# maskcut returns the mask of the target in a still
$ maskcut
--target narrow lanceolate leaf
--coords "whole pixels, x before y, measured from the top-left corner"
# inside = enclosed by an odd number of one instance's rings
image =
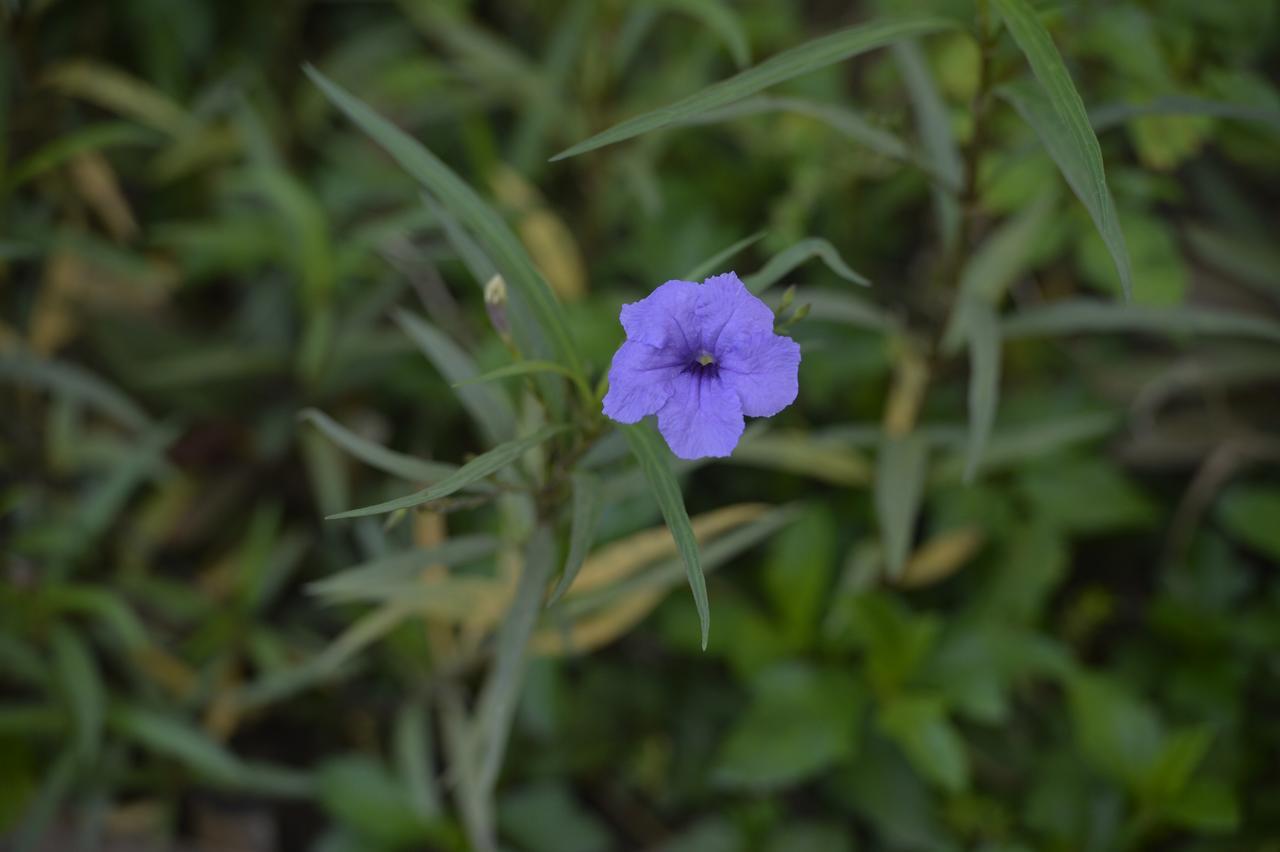
[[[73,725],[73,747],[81,760],[90,762],[100,746],[105,709],[106,693],[98,667],[86,645],[72,630],[59,626],[52,634],[52,660],[54,672],[64,695]]]
[[[588,472],[577,472],[572,477],[572,513],[569,548],[561,578],[548,603],[553,603],[571,587],[591,547],[601,509],[601,492],[599,479]]]
[[[932,172],[949,192],[959,193],[963,180],[963,164],[959,148],[952,130],[949,113],[931,75],[922,50],[914,41],[903,40],[893,45],[893,51],[911,100],[917,128]]]
[[[393,318],[405,333],[419,348],[446,380],[456,385],[467,382],[480,375],[474,361],[455,343],[429,322],[407,311],[397,309],[393,314]],[[508,400],[490,388],[477,386],[458,388],[458,397],[490,445],[509,440],[515,433],[515,414]]]
[[[700,621],[702,648],[706,648],[709,635],[709,606],[705,582],[697,544],[678,483],[671,469],[666,450],[661,441],[647,424],[620,426],[631,450],[637,459],[654,495],[684,563]]]
[[[899,18],[848,28],[785,51],[733,77],[715,84],[672,104],[627,120],[556,155],[553,160],[563,159],[665,127],[686,122],[707,111],[728,105],[782,82],[905,38],[920,36],[954,27],[954,22],[930,15]]]
[[[1003,323],[1003,338],[1008,339],[1043,336],[1130,331],[1172,335],[1214,336],[1252,338],[1280,343],[1280,322],[1259,316],[1195,307],[1164,308],[1132,305],[1119,305],[1093,300],[1067,300],[1022,311],[1007,318]]]
[[[502,763],[526,667],[525,662],[529,643],[555,563],[555,544],[552,532],[544,523],[535,528],[525,549],[523,565],[514,598],[498,632],[494,666],[479,699],[477,714],[476,742],[483,744],[485,750],[479,777],[481,787],[486,793],[494,789]]]
[[[1154,115],[1197,115],[1262,124],[1280,132],[1280,110],[1250,104],[1213,100],[1190,95],[1169,95],[1141,103],[1115,103],[1102,106],[1090,111],[1089,115],[1093,128],[1099,132],[1125,123],[1131,119]]]
[[[531,357],[556,358],[577,372],[582,369],[562,311],[546,282],[534,266],[519,241],[499,215],[441,161],[414,139],[309,65],[305,71],[327,98],[385,150],[471,232],[507,282],[513,307],[511,312],[513,333],[524,352]],[[525,321],[526,310],[531,320]]]
[[[915,433],[899,437],[884,437],[877,462],[875,489],[875,501],[886,562],[890,576],[896,579],[901,576],[910,548],[922,496],[927,462],[928,446],[923,437]]]
[[[299,412],[298,419],[313,425],[343,451],[373,467],[404,479],[432,483],[440,481],[456,473],[459,469],[456,465],[426,460],[392,450],[358,435],[335,421],[319,410],[309,408]],[[488,490],[483,483],[476,483],[468,487],[474,490]]]
[[[17,383],[47,389],[55,393],[78,399],[130,428],[142,429],[152,424],[142,409],[120,391],[93,374],[73,364],[45,359],[17,349],[0,354],[0,380],[11,380]]]
[[[546,426],[528,436],[502,444],[468,462],[447,478],[430,487],[406,496],[374,505],[351,510],[331,516],[327,519],[340,519],[389,513],[398,510],[411,508],[446,497],[479,480],[496,472],[513,463],[527,451],[556,435],[566,430],[566,426]]]
[[[766,231],[761,230],[732,244],[686,272],[681,276],[682,280],[698,281],[710,274],[721,270],[727,261],[748,247],[759,241],[766,235]]]
[[[865,286],[870,286],[871,282],[848,266],[830,242],[824,239],[811,237],[801,240],[773,257],[760,270],[744,279],[744,283],[751,292],[759,294],[777,282],[805,261],[814,257],[820,258],[830,270],[845,280]]]
[[[1002,87],[1001,92],[1034,129],[1074,192],[1085,205],[1113,259],[1127,299],[1132,292],[1132,273],[1128,252],[1105,176],[1101,149],[1080,96],[1050,36],[1039,21],[1034,10],[1026,0],[993,0],[995,5],[1031,67],[1038,85],[1028,82]]]
[[[1001,341],[999,321],[995,310],[990,302],[977,298],[971,298],[970,303],[965,309],[965,324],[969,341],[970,371],[968,395],[969,417],[969,442],[965,473],[965,481],[972,481],[982,460],[994,424],[998,403],[1001,366]]]
[[[478,561],[493,555],[497,548],[497,539],[487,535],[450,537],[436,547],[421,548],[380,557],[309,584],[307,588],[308,593],[337,601],[345,601],[376,598],[379,591],[402,589],[421,583],[422,571],[431,565],[456,566]]]
[[[683,12],[698,19],[724,43],[736,66],[744,68],[750,60],[750,53],[747,35],[743,24],[732,5],[722,0],[647,0],[650,4]]]

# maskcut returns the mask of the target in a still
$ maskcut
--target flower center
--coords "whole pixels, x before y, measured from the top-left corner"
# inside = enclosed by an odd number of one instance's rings
[[[697,356],[696,361],[700,366],[708,366],[716,364],[714,356],[710,353],[704,350]]]

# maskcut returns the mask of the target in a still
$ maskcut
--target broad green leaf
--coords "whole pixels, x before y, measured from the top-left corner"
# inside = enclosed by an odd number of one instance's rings
[[[600,481],[596,476],[584,471],[574,472],[571,478],[572,496],[572,510],[569,547],[561,578],[547,604],[554,603],[571,587],[591,547],[602,508]]]
[[[90,651],[80,637],[67,627],[58,626],[52,634],[52,665],[57,681],[66,701],[72,723],[73,747],[84,765],[91,764],[100,747],[106,700],[106,690],[97,665]]]
[[[469,384],[465,387],[461,385],[477,378],[480,374],[472,359],[455,343],[431,323],[405,310],[397,309],[393,312],[394,319],[404,332],[421,350],[447,381],[455,385],[459,398],[490,445],[510,440],[516,431],[515,414],[508,400],[491,388]]]
[[[333,103],[381,146],[473,234],[506,281],[513,306],[512,315],[513,332],[526,357],[557,358],[577,373],[581,371],[577,353],[560,307],[546,282],[535,268],[521,244],[500,216],[454,173],[421,144],[313,68],[307,65],[306,73]],[[533,321],[524,320],[526,310]],[[544,335],[550,340],[543,344]]]
[[[970,434],[968,452],[964,477],[967,482],[972,482],[980,466],[994,425],[998,404],[1001,367],[1001,337],[999,321],[995,310],[990,303],[979,298],[972,298],[963,308],[969,343],[970,371],[968,393],[969,423]]]
[[[487,535],[469,535],[449,538],[435,547],[421,548],[380,557],[312,583],[307,586],[308,593],[336,601],[375,600],[390,599],[408,587],[421,586],[421,571],[432,565],[456,566],[472,563],[493,555],[497,551],[498,539]]]
[[[683,274],[680,280],[698,281],[720,270],[727,261],[764,237],[766,232],[761,230],[732,244]]]
[[[1090,123],[1081,98],[1051,38],[1027,0],[993,0],[995,5],[1018,46],[1028,61],[1038,84],[1025,83],[1003,86],[1000,93],[1011,101],[1022,117],[1034,129],[1074,192],[1085,206],[1112,255],[1126,299],[1132,291],[1132,276],[1128,254],[1110,191],[1107,186],[1100,145]]]
[[[881,730],[902,747],[908,759],[920,773],[950,792],[960,792],[968,786],[969,766],[964,741],[949,720],[944,706],[938,698],[909,695],[901,695],[891,699],[879,709],[878,724]]]
[[[757,272],[743,279],[745,285],[752,293],[759,294],[784,277],[802,263],[814,257],[820,258],[829,269],[845,280],[865,286],[870,286],[871,282],[848,267],[828,240],[817,238],[805,238],[774,256]]]
[[[456,848],[452,845],[443,847],[436,844],[443,842],[438,827],[416,809],[406,790],[381,762],[365,756],[346,756],[329,759],[319,768],[316,789],[320,804],[341,823],[351,826],[371,849]]]
[[[506,794],[499,800],[498,815],[504,837],[509,837],[524,852],[605,852],[617,848],[609,831],[608,825],[576,799],[566,779],[546,778]]]
[[[1216,513],[1220,524],[1230,535],[1280,564],[1280,489],[1272,487],[1240,485],[1232,488],[1219,500]]]
[[[152,424],[150,419],[140,407],[120,391],[93,374],[74,364],[41,358],[32,354],[15,349],[0,353],[0,378],[10,379],[20,384],[47,389],[54,393],[81,400],[124,425],[134,429],[143,429]]]
[[[771,834],[763,852],[812,852],[819,849],[825,852],[854,852],[855,847],[852,838],[852,829],[847,829],[838,822],[796,821],[781,825]]]
[[[803,781],[851,756],[856,748],[866,699],[862,686],[848,671],[837,668],[817,668],[806,662],[783,662],[760,673],[752,683],[752,701],[732,727],[716,758],[713,778],[720,786],[761,791],[774,790]]]
[[[481,789],[489,793],[495,788],[504,757],[525,672],[529,641],[539,616],[556,563],[556,550],[553,532],[546,524],[538,524],[525,547],[523,564],[513,599],[498,631],[493,666],[478,700],[475,725],[476,742],[484,748],[478,779]]]
[[[1240,806],[1233,791],[1222,782],[1212,779],[1192,781],[1177,797],[1162,809],[1164,817],[1171,823],[1197,831],[1208,832],[1232,832],[1239,828],[1241,819]]]
[[[466,463],[454,473],[432,486],[409,495],[374,505],[332,515],[327,519],[340,519],[387,513],[410,508],[443,498],[502,469],[518,460],[524,453],[567,429],[565,426],[546,426],[529,435],[500,445]]]
[[[1157,759],[1141,786],[1146,797],[1167,801],[1176,797],[1184,791],[1207,752],[1213,740],[1213,733],[1208,725],[1203,724],[1176,730],[1164,741]]]
[[[1003,335],[1006,340],[1027,337],[1132,331],[1153,334],[1255,338],[1280,343],[1280,322],[1262,316],[1191,306],[1168,308],[1116,304],[1092,300],[1072,299],[1027,309],[1008,316],[1003,323]]]
[[[784,634],[794,648],[807,648],[818,628],[828,603],[837,556],[837,527],[834,513],[820,504],[813,504],[804,508],[795,521],[770,541],[764,566],[763,579]]]
[[[927,167],[918,161],[915,154],[901,138],[873,124],[857,112],[847,107],[794,97],[757,95],[697,115],[682,123],[687,126],[709,125],[739,118],[779,112],[811,118],[822,123],[846,137],[889,159]]]
[[[898,437],[884,437],[877,460],[875,479],[875,504],[889,575],[894,578],[900,577],[910,550],[923,491],[928,455],[928,445],[921,435],[909,435]]]
[[[556,155],[553,160],[564,159],[658,129],[687,121],[707,111],[728,105],[782,82],[905,38],[924,35],[954,27],[954,22],[930,15],[879,21],[842,30],[783,52],[727,80],[717,83],[666,107],[634,117]]]
[[[1068,683],[1071,713],[1077,741],[1082,752],[1094,767],[1134,791],[1139,790],[1158,760],[1164,736],[1160,721],[1149,707],[1120,683],[1102,676],[1078,673]]]
[[[1088,534],[1140,527],[1148,524],[1157,516],[1154,504],[1124,473],[1100,455],[1091,456],[1057,457],[1019,470],[1016,483],[1017,489],[1043,520],[1059,531]]]
[[[699,616],[702,646],[705,651],[709,634],[709,606],[704,576],[697,545],[678,483],[671,469],[668,452],[659,438],[647,424],[619,426],[637,460],[655,498],[665,521],[675,541],[684,564]]]
[[[456,473],[459,469],[456,465],[426,460],[394,451],[361,437],[335,421],[317,409],[308,408],[298,413],[299,419],[312,424],[335,444],[352,456],[378,469],[404,479],[426,482],[438,482]],[[465,487],[472,490],[488,491],[484,483],[473,483]]]

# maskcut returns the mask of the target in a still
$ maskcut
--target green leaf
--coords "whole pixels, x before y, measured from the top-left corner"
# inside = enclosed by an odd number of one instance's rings
[[[801,782],[852,756],[866,703],[864,689],[846,669],[820,668],[804,662],[783,662],[760,673],[752,682],[752,699],[745,712],[734,724],[716,758],[713,778],[721,786],[757,790],[774,790]]]
[[[764,568],[764,582],[780,621],[782,630],[793,648],[806,647],[820,624],[822,613],[826,610],[832,586],[832,577],[836,562],[837,528],[834,514],[820,503],[805,508],[796,520],[770,542]]]
[[[1148,706],[1119,683],[1097,675],[1079,673],[1070,679],[1068,685],[1071,713],[1077,741],[1082,752],[1094,767],[1134,791],[1139,791],[1159,759],[1163,736],[1160,721]]]
[[[845,29],[785,51],[729,79],[712,85],[675,103],[630,119],[556,155],[553,160],[568,158],[651,131],[686,121],[707,111],[733,103],[779,83],[905,38],[924,35],[954,27],[954,22],[938,17],[918,16],[877,22]]]
[[[1280,564],[1280,489],[1257,486],[1235,486],[1219,500],[1216,513],[1220,524],[1232,536]]]
[[[458,472],[456,465],[426,460],[391,450],[355,434],[317,409],[309,408],[299,412],[298,419],[312,424],[335,444],[354,457],[378,469],[404,479],[425,482],[438,482]],[[472,490],[489,491],[485,483],[474,483],[466,487]]]
[[[554,362],[542,361],[521,361],[503,366],[474,377],[453,383],[453,387],[458,388],[470,385],[490,382],[506,378],[522,376],[543,372],[550,372],[572,377],[572,373],[562,365]]]
[[[963,163],[956,139],[952,131],[950,114],[933,80],[922,50],[915,41],[903,40],[893,45],[893,51],[913,106],[916,124],[931,171],[937,176],[944,190],[954,193],[961,191],[963,180]]]
[[[896,330],[901,326],[898,320],[875,305],[849,293],[809,288],[797,288],[794,299],[798,303],[811,305],[810,319],[844,324],[856,328],[882,332]]]
[[[419,817],[430,818],[441,813],[441,801],[433,765],[432,731],[428,705],[424,699],[411,699],[403,704],[395,720],[393,746],[398,777],[407,799]]]
[[[546,426],[527,436],[500,445],[466,463],[454,473],[430,487],[400,498],[330,516],[326,519],[340,519],[382,514],[413,507],[445,497],[458,491],[468,485],[494,473],[517,461],[524,453],[567,429],[567,426]]]
[[[1166,95],[1141,103],[1114,103],[1095,108],[1088,113],[1093,129],[1098,132],[1121,125],[1135,118],[1151,115],[1200,115],[1261,124],[1280,132],[1280,110],[1251,104],[1222,101],[1190,95]]]
[[[697,281],[721,269],[724,263],[748,247],[756,243],[766,235],[765,231],[761,230],[732,244],[688,271],[681,276],[681,280]]]
[[[165,714],[130,705],[116,705],[109,710],[108,719],[113,732],[159,755],[173,759],[214,783],[229,784],[241,776],[243,768],[238,759],[229,751],[186,722]]]
[[[903,695],[891,699],[879,709],[878,722],[880,729],[902,747],[908,759],[921,774],[953,793],[962,791],[968,786],[969,764],[964,742],[949,720],[945,707],[938,698]]]
[[[780,470],[812,477],[821,481],[847,486],[864,486],[872,480],[871,464],[861,453],[848,447],[838,439],[826,440],[806,432],[793,431],[748,434],[725,463]]]
[[[998,406],[1001,365],[1001,335],[999,321],[995,310],[989,302],[974,297],[963,307],[969,343],[970,371],[968,393],[969,423],[969,443],[964,476],[966,482],[972,482],[981,464],[994,424]]]
[[[330,759],[319,769],[317,791],[320,802],[339,822],[351,826],[365,841],[377,849],[438,848],[432,841],[440,839],[432,824],[415,809],[404,788],[382,763],[365,756],[350,756]]]
[[[1136,305],[1124,305],[1082,299],[1062,301],[1018,312],[1006,318],[1003,323],[1003,334],[1006,339],[1086,333],[1109,333],[1127,331],[1167,335],[1212,336],[1254,338],[1280,343],[1280,322],[1260,316],[1217,310],[1196,306],[1161,308]]]
[[[602,508],[600,481],[597,477],[584,471],[578,471],[571,476],[572,498],[572,514],[568,553],[560,581],[548,601],[548,605],[555,602],[570,588],[590,550]]]
[[[526,668],[527,645],[538,618],[555,565],[555,543],[552,529],[541,523],[534,530],[525,548],[523,564],[514,597],[498,631],[493,667],[478,700],[475,733],[477,743],[483,744],[484,750],[479,776],[479,787],[486,792],[494,790],[502,764]]]
[[[531,852],[607,852],[616,847],[605,823],[577,801],[565,781],[547,778],[502,796],[498,809],[500,826],[504,835],[519,844],[517,848]]]
[[[86,127],[77,131],[60,135],[17,163],[0,184],[0,191],[7,192],[83,153],[111,147],[130,145],[143,145],[155,142],[158,138],[155,132],[127,122],[105,122]]]
[[[1141,786],[1146,796],[1158,800],[1166,801],[1177,797],[1185,790],[1196,768],[1200,765],[1212,742],[1213,734],[1208,725],[1198,725],[1193,727],[1183,728],[1170,735],[1163,744],[1157,759]]]
[[[1046,458],[1043,463],[1027,467],[1018,473],[1017,488],[1039,517],[1059,531],[1083,534],[1093,534],[1142,526],[1151,522],[1156,513],[1152,501],[1121,471],[1101,457],[1079,455],[1070,457]]]
[[[895,579],[900,576],[911,547],[922,495],[928,458],[928,446],[922,436],[914,434],[898,437],[885,436],[877,459],[875,485],[875,504],[889,575]]]
[[[60,626],[52,633],[52,666],[59,686],[64,696],[72,723],[73,747],[80,760],[86,765],[90,764],[100,748],[104,719],[106,692],[98,667],[91,653],[79,636],[66,627]]]
[[[1220,781],[1208,779],[1194,781],[1163,809],[1164,817],[1174,824],[1197,831],[1214,832],[1229,832],[1237,830],[1240,823],[1240,807],[1232,790]]]
[[[395,309],[393,317],[404,332],[419,348],[446,380],[453,384],[462,403],[490,444],[497,444],[511,439],[516,433],[515,414],[508,400],[490,388],[472,384],[480,375],[478,368],[467,354],[441,331],[425,320],[403,309]]]
[[[498,214],[441,161],[419,143],[312,67],[308,65],[304,70],[326,97],[381,146],[418,181],[475,236],[508,285],[514,336],[527,357],[559,359],[577,374],[581,372],[580,362],[561,309],[549,287],[514,234]],[[551,339],[544,344],[544,335]]]
[[[83,401],[128,427],[140,430],[151,426],[151,420],[140,407],[120,391],[93,374],[76,365],[42,358],[16,349],[0,353],[0,378],[10,379],[20,384],[47,389],[54,393]]]
[[[307,585],[307,592],[337,602],[390,599],[408,587],[421,589],[421,573],[426,567],[437,564],[453,567],[478,561],[492,555],[498,547],[498,539],[488,535],[453,536],[436,547],[422,548],[380,557]]]
[[[709,606],[705,582],[697,544],[678,483],[671,469],[667,450],[660,439],[647,424],[619,425],[648,483],[683,561],[699,617],[702,649],[706,649],[709,633]]]
[[[1132,291],[1132,276],[1128,254],[1104,171],[1101,149],[1079,94],[1051,38],[1027,0],[993,0],[995,5],[1018,46],[1028,60],[1038,85],[1029,82],[1004,86],[1000,92],[1036,132],[1073,191],[1085,206],[1112,255],[1126,299]]]
[[[921,165],[907,143],[897,136],[871,123],[856,111],[840,105],[825,103],[794,97],[759,95],[699,114],[682,123],[682,127],[714,124],[739,118],[778,112],[806,117],[818,121],[846,137],[889,159]]]
[[[845,280],[865,286],[870,286],[871,282],[850,268],[843,260],[829,241],[819,238],[806,238],[787,248],[770,259],[760,270],[744,279],[744,284],[752,293],[759,294],[784,277],[802,263],[814,257],[822,259],[829,269]]]
[[[750,52],[747,35],[742,22],[732,6],[720,0],[643,0],[647,3],[683,12],[697,18],[723,42],[737,67],[741,68],[747,65],[750,60]]]

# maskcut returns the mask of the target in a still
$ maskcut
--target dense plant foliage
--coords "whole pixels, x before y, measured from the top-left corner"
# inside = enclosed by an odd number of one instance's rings
[[[928,0],[852,4],[651,0],[288,2],[7,0],[0,9],[0,686],[0,847],[17,849],[478,850],[1280,850],[1280,254],[1274,242],[1280,198],[1280,10],[1268,2]],[[749,426],[729,458],[676,459],[650,423],[618,425],[602,415],[610,359],[624,339],[618,311],[671,279],[697,281],[732,268],[802,349],[796,402]]]

